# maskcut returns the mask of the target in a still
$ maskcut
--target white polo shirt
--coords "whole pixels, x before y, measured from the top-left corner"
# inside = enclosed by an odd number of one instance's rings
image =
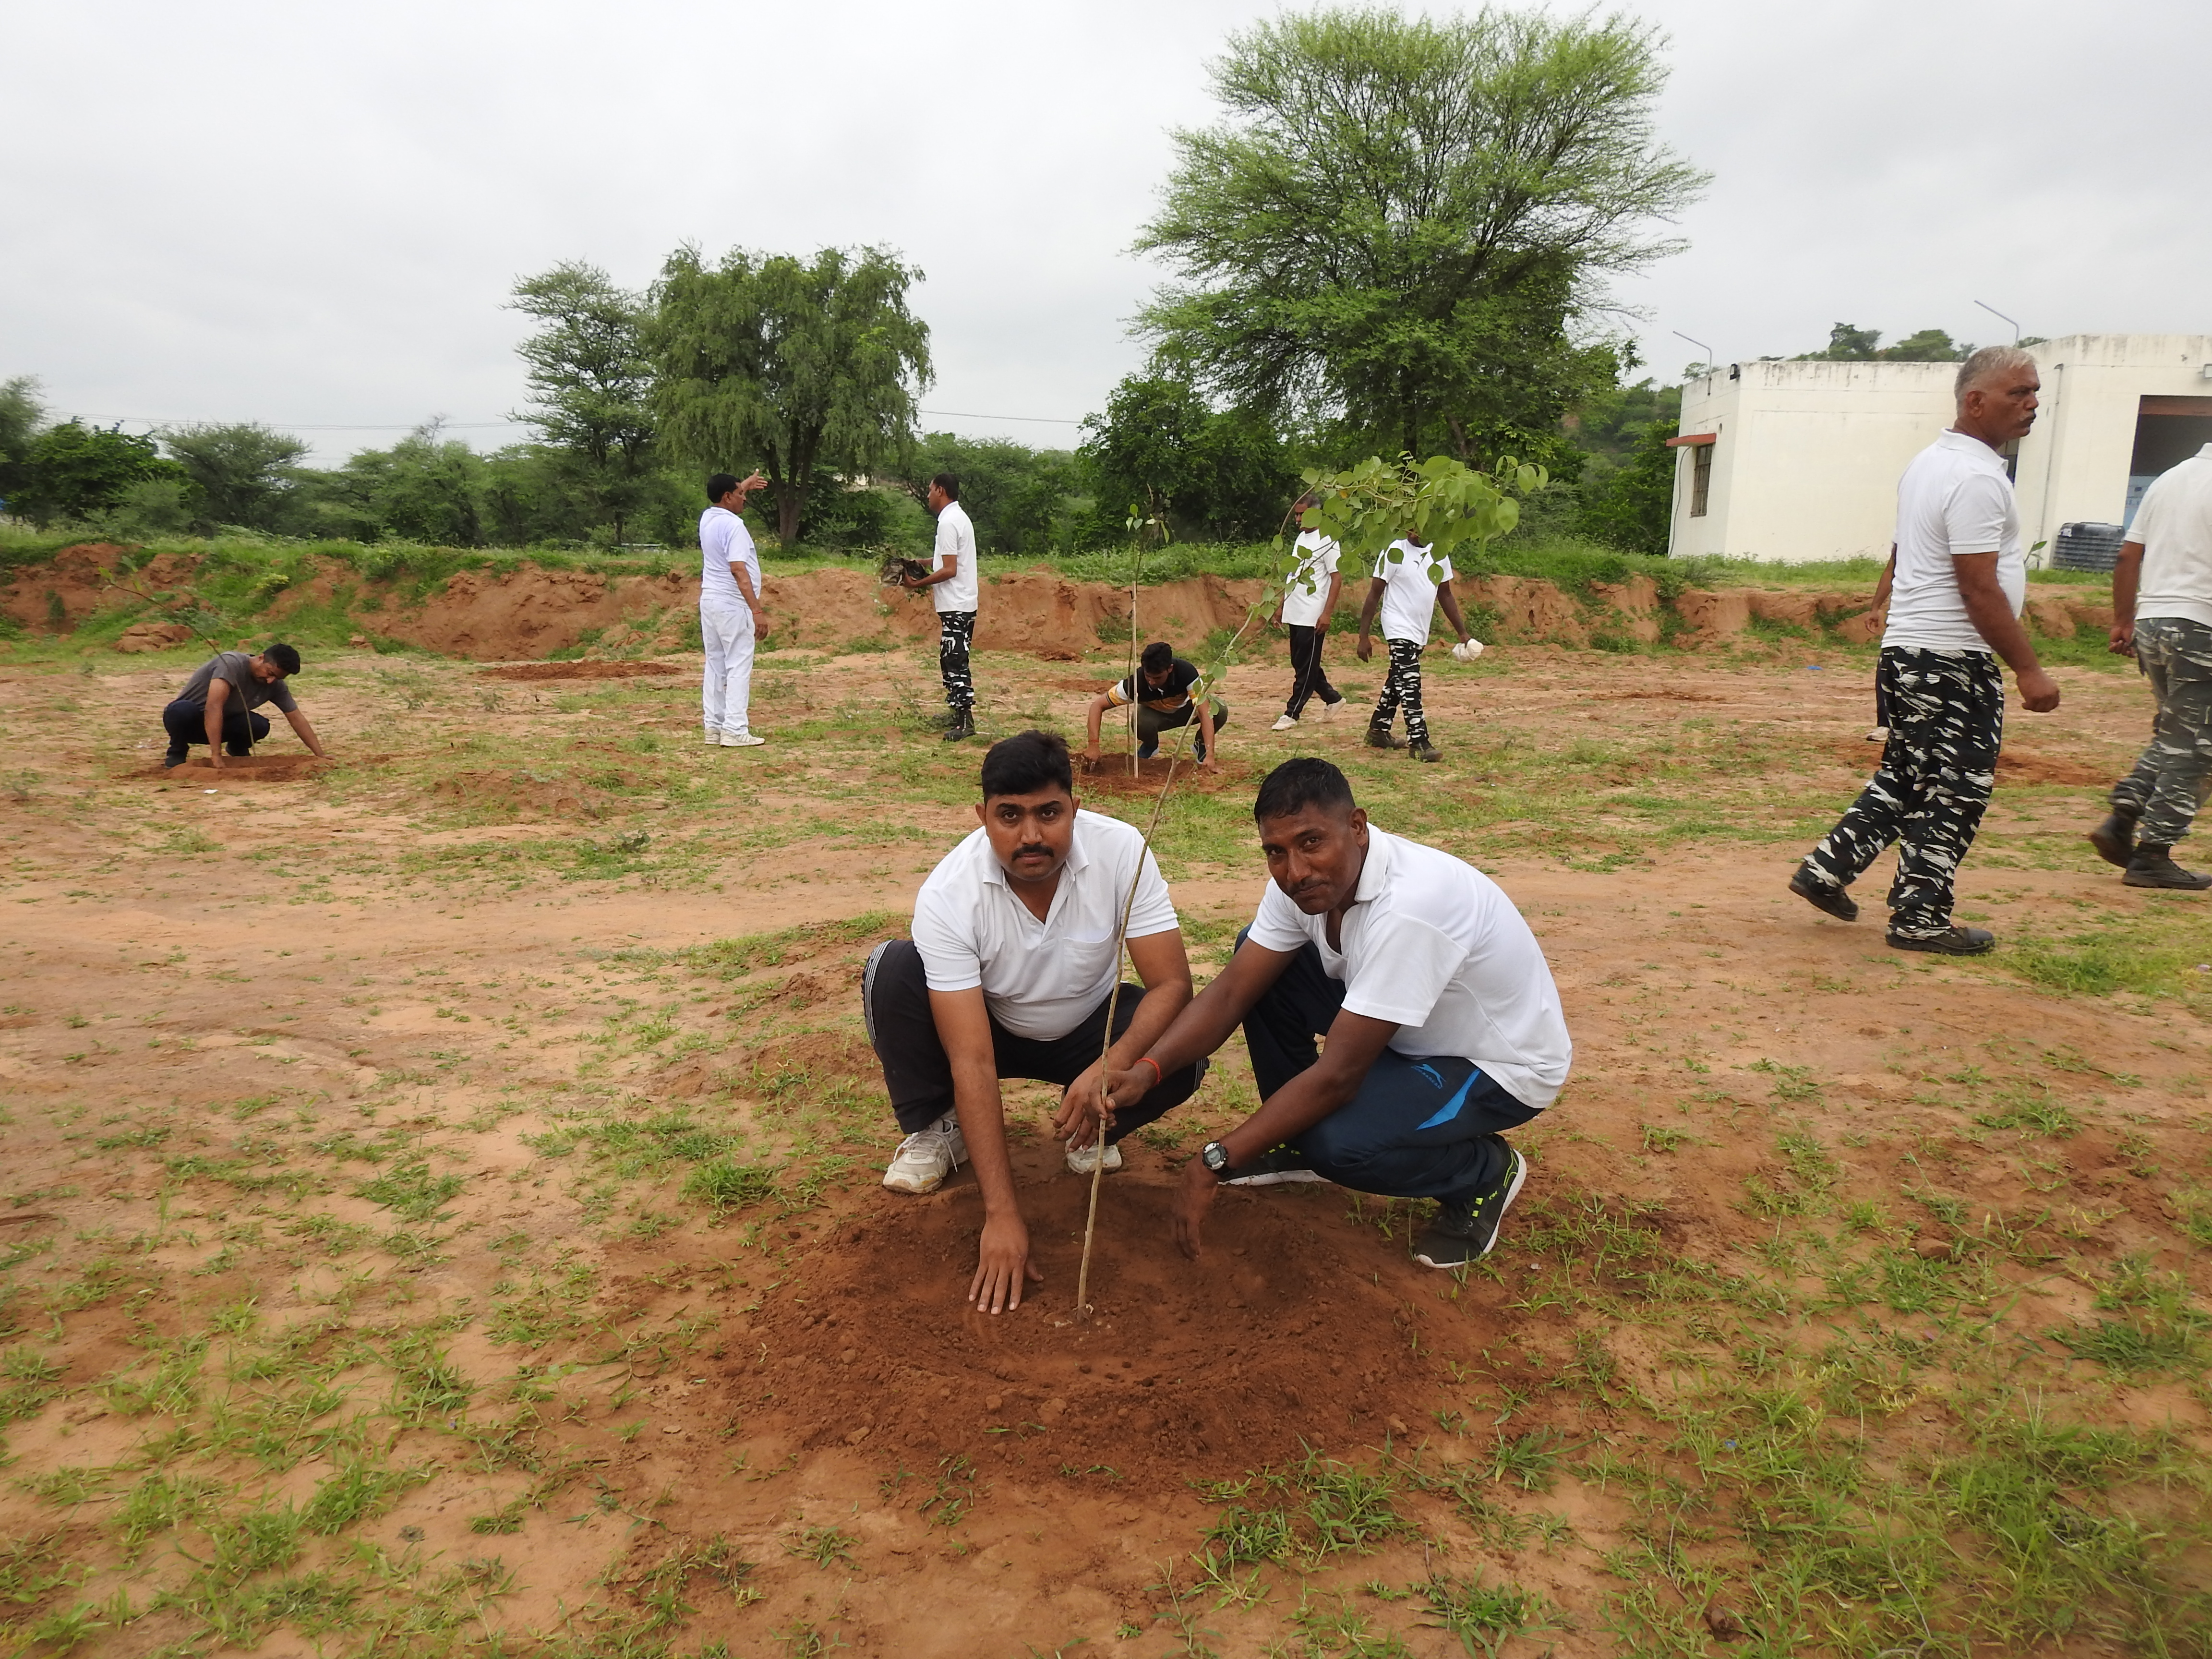
[[[951,563],[957,573],[950,580],[933,586],[931,590],[937,611],[975,611],[979,607],[975,543],[972,523],[957,501],[949,501],[938,516],[932,568],[933,574]]]
[[[1281,604],[1282,619],[1286,625],[1316,627],[1327,623],[1324,608],[1329,597],[1331,578],[1339,569],[1340,550],[1337,543],[1316,531],[1303,531],[1294,544],[1299,559],[1285,586]]]
[[[2136,617],[2182,618],[2212,626],[2212,443],[2158,477],[2144,493],[2126,538],[2144,547]]]
[[[1899,483],[1895,574],[1883,646],[1952,652],[1991,650],[1969,618],[1952,561],[1954,556],[1996,552],[1998,582],[2015,617],[2024,606],[2027,578],[2014,491],[2002,458],[1987,443],[1948,429],[1909,464]]]
[[[730,568],[733,562],[744,564],[757,599],[763,592],[757,551],[742,518],[717,504],[707,508],[700,522],[699,536],[702,552],[701,604],[702,610],[745,609],[744,595]]]
[[[1326,915],[1307,915],[1270,880],[1249,932],[1250,940],[1269,950],[1294,952],[1310,941],[1318,948],[1326,974],[1346,985],[1344,1010],[1398,1024],[1387,1046],[1407,1056],[1455,1056],[1469,1060],[1522,1104],[1540,1110],[1555,1100],[1571,1066],[1571,1045],[1555,985],[1540,946],[1510,899],[1490,879],[1456,857],[1370,827],[1367,855],[1355,896],[1340,924],[1341,952],[1328,945]]]
[[[1432,564],[1439,568],[1441,580],[1450,580],[1454,574],[1449,558],[1437,555],[1432,548],[1414,547],[1409,541],[1399,540],[1378,556],[1373,574],[1387,583],[1380,610],[1380,629],[1385,640],[1405,640],[1425,646],[1441,582],[1429,576]]]
[[[1114,818],[1079,810],[1071,852],[1043,922],[1038,921],[1017,895],[981,827],[963,839],[933,871],[917,894],[912,931],[930,989],[945,993],[982,988],[990,1014],[1010,1032],[1040,1040],[1055,1040],[1073,1029],[1111,992],[1118,968],[1117,936],[1132,878],[1138,882],[1127,934],[1133,940],[1174,930],[1178,923],[1168,889],[1139,830]]]

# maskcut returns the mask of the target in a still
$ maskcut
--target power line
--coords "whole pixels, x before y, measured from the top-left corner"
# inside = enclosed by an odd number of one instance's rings
[[[395,423],[359,423],[270,422],[266,423],[283,430],[300,432],[318,431],[351,432],[414,431],[432,424],[440,429],[480,429],[528,426],[535,423],[520,418],[483,421],[441,421]],[[1081,426],[1082,420],[1066,417],[1043,417],[926,409],[919,409],[918,413],[939,417]],[[74,418],[99,421],[122,422],[160,427],[203,423],[200,420],[190,421],[106,414],[80,414]]]

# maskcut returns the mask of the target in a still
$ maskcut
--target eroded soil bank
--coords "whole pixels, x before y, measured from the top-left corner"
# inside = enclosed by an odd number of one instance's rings
[[[608,657],[679,648],[696,611],[698,580],[686,576],[619,576],[526,564],[500,571],[463,571],[420,595],[401,581],[368,581],[335,560],[319,560],[310,579],[285,585],[256,615],[259,631],[304,613],[349,617],[363,645],[383,641],[479,661],[522,661],[583,647]],[[1541,579],[1492,574],[1459,584],[1479,632],[1504,643],[1547,641],[1572,646],[1669,643],[1692,649],[1719,645],[1764,625],[1866,644],[1875,632],[1865,591],[1688,587],[1668,596],[1643,575],[1574,593]],[[164,554],[134,573],[120,569],[123,549],[90,543],[65,550],[47,564],[18,568],[0,591],[0,612],[32,631],[71,633],[97,617],[131,617],[113,647],[126,653],[180,647],[193,640],[195,560]],[[882,587],[865,572],[840,567],[768,578],[764,584],[770,643],[817,647],[884,647],[934,635],[934,615],[927,598]],[[977,647],[1073,660],[1126,634],[1129,591],[1102,583],[1077,581],[1042,568],[988,576],[980,607]],[[1194,643],[1214,630],[1242,626],[1265,591],[1261,582],[1207,577],[1139,588],[1137,631]],[[2110,609],[2102,592],[2039,588],[2029,596],[2030,620],[2046,635],[2110,625]]]

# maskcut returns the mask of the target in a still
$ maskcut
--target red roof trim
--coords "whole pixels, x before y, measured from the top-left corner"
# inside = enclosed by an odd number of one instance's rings
[[[1715,444],[1717,436],[1717,433],[1684,434],[1665,441],[1666,446],[1670,447],[1706,446]]]

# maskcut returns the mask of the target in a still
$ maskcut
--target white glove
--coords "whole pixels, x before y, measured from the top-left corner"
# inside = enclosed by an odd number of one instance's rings
[[[1454,659],[1462,662],[1470,662],[1480,657],[1486,648],[1483,643],[1477,640],[1470,639],[1453,647],[1450,653]]]

